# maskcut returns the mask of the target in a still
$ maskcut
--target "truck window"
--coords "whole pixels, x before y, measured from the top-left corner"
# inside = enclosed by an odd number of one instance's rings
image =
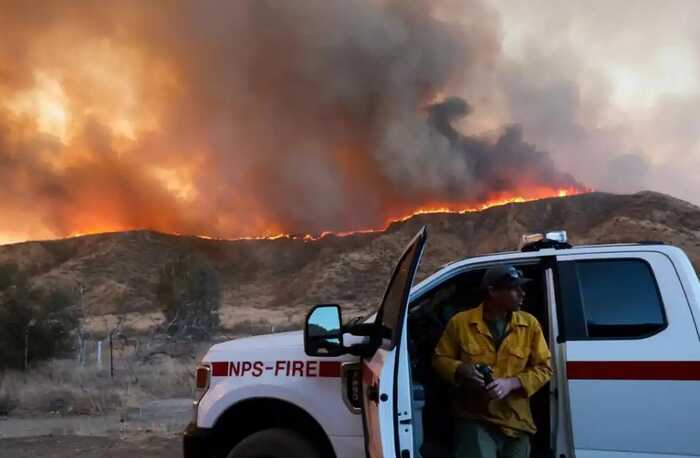
[[[612,260],[588,260],[560,262],[559,270],[560,299],[565,322],[566,340],[643,338],[655,334],[666,327],[664,308],[656,281],[650,266],[644,261],[637,259],[616,259]]]

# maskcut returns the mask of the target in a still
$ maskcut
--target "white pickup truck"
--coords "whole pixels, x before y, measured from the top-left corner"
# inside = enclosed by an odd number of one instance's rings
[[[700,284],[691,263],[681,249],[655,242],[571,247],[565,242],[565,233],[552,233],[518,251],[467,258],[447,265],[413,287],[412,282],[428,235],[424,227],[407,247],[392,274],[378,312],[364,321],[342,324],[338,305],[317,305],[308,315],[305,331],[246,338],[213,345],[197,369],[198,396],[194,408],[194,419],[183,434],[185,458],[316,457],[451,457],[452,427],[449,411],[450,389],[431,371],[430,358],[445,325],[454,313],[480,304],[479,284],[486,269],[501,262],[514,265],[535,281],[527,284],[524,310],[534,315],[548,332],[554,372],[551,382],[530,400],[538,431],[533,438],[533,457],[571,457],[670,458],[700,456]]]

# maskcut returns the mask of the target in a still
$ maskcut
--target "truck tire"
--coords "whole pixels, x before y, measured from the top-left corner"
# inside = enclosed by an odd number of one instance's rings
[[[296,432],[288,429],[275,428],[259,431],[247,437],[234,447],[228,455],[228,458],[321,458],[320,453],[308,439]]]

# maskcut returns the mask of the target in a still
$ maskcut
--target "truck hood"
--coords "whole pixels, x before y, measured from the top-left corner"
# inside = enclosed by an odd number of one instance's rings
[[[303,330],[247,337],[233,340],[216,344],[210,348],[210,352],[228,352],[234,350],[244,350],[248,351],[260,349],[265,349],[269,351],[274,351],[274,349],[289,348],[297,348],[303,350],[304,345],[303,338]]]

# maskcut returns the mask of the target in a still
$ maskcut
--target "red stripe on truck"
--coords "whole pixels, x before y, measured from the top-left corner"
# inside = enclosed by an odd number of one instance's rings
[[[217,377],[221,377],[228,376],[229,362],[213,362],[211,363],[212,371],[212,376]]]
[[[337,361],[320,361],[319,366],[319,377],[340,377],[341,373],[341,363]]]
[[[567,362],[567,377],[571,380],[664,380],[687,381],[700,381],[700,361],[575,361]]]

